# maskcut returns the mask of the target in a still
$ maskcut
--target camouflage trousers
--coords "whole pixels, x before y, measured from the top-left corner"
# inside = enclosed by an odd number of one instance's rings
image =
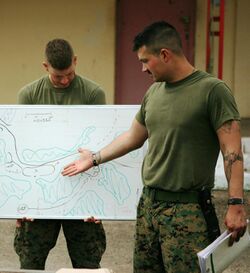
[[[198,252],[209,244],[207,226],[199,204],[193,203],[168,203],[164,201],[153,201],[143,193],[138,205],[134,257],[134,273],[196,273],[200,272],[197,255]]]
[[[55,246],[61,226],[62,226],[67,245],[67,247],[73,268],[99,268],[101,259],[106,247],[106,238],[104,229],[102,224],[88,223],[81,220],[36,220],[33,222],[24,222],[20,228],[16,228],[15,234],[14,245],[15,251],[19,256],[21,267],[21,269],[36,269],[43,270],[45,267],[45,263],[50,250]]]

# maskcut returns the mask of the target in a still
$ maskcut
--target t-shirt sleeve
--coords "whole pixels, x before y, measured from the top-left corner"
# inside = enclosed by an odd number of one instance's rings
[[[139,110],[138,111],[135,117],[138,122],[144,126],[146,126],[146,119],[145,121],[146,113],[146,105],[148,94],[147,92],[143,99]]]
[[[229,88],[225,83],[221,82],[216,85],[215,86],[212,90],[209,95],[208,102],[208,109],[211,122],[211,123],[216,131],[217,130],[226,122],[230,120],[240,120],[240,116],[237,107],[235,100]]]
[[[150,95],[151,97],[152,92],[154,89],[154,85],[152,85],[147,91],[142,100],[142,102],[140,108],[135,117],[137,121],[141,124],[146,127],[146,111],[147,103],[149,99]]]
[[[144,113],[144,110],[143,103],[140,108],[135,117],[137,121],[141,124],[145,126],[145,122],[144,115],[145,117]]]

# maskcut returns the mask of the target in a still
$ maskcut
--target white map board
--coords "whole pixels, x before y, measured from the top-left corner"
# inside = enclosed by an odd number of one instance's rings
[[[78,157],[77,148],[82,147],[97,151],[110,142],[117,136],[129,128],[135,115],[138,110],[139,106],[52,106],[0,105],[0,218],[20,218],[25,217],[46,219],[81,219],[93,216],[99,219],[136,219],[136,207],[142,187],[140,171],[144,153],[144,148],[134,151],[123,157],[90,170],[74,177],[62,177],[61,172],[63,167]]]
[[[1,105],[0,110],[0,218],[20,218],[24,217],[45,219],[82,219],[90,216],[94,216],[99,219],[116,219],[123,220],[136,219],[136,208],[142,188],[141,175],[141,166],[145,152],[146,146],[114,161],[103,164],[98,168],[94,168],[85,173],[70,178],[61,176],[61,171],[64,166],[78,157],[77,148],[85,147],[96,152],[111,141],[117,136],[129,128],[134,117],[139,108],[138,105],[124,106],[120,105],[104,106],[47,106]],[[250,191],[250,138],[242,138],[245,162],[245,189]],[[215,179],[215,189],[226,189],[227,187],[222,159],[220,155],[216,168]]]

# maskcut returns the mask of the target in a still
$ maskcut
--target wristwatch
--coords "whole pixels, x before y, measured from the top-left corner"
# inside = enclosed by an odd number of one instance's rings
[[[245,204],[245,200],[242,198],[229,198],[228,201],[228,205],[244,205]]]
[[[92,153],[92,158],[93,166],[98,166],[101,162],[100,152],[96,152],[98,153]]]

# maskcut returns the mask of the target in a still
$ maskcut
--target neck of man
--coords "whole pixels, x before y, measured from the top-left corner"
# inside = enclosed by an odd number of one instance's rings
[[[167,81],[167,82],[172,83],[179,81],[187,77],[196,71],[195,67],[189,63],[187,59],[184,57],[180,58],[176,58],[175,61],[174,59],[171,65],[171,70],[169,73],[169,78]]]

